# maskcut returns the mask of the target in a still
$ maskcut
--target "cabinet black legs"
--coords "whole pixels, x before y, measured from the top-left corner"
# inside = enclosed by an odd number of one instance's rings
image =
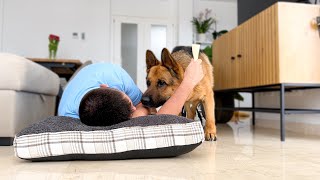
[[[215,110],[226,111],[235,111],[233,110],[242,111],[252,111],[252,125],[254,128],[256,119],[255,112],[274,113],[280,113],[280,137],[281,141],[285,141],[285,114],[316,114],[320,113],[320,109],[315,109],[285,108],[285,91],[299,90],[312,89],[320,89],[320,84],[288,83],[282,83],[278,84],[262,86],[243,88],[224,90],[216,91],[216,93],[225,93],[246,92],[252,94],[252,107],[226,107],[216,106]],[[255,102],[255,94],[262,92],[270,92],[275,91],[280,93],[280,108],[274,108],[256,107]]]
[[[252,92],[252,109],[255,109],[255,94],[256,93]],[[255,111],[252,111],[252,125],[255,126]]]
[[[280,131],[281,141],[285,141],[285,88],[284,84],[281,84],[280,87]]]

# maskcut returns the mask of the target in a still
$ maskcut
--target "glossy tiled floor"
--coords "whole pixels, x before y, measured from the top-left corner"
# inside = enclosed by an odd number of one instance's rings
[[[319,137],[304,136],[299,134],[287,133],[287,138],[285,143],[281,143],[279,139],[279,131],[267,129],[257,128],[253,131],[250,127],[248,120],[244,120],[238,124],[232,123],[218,126],[219,138],[217,142],[206,142],[190,153],[175,158],[157,159],[130,160],[112,161],[80,161],[58,162],[48,162],[34,163],[18,159],[14,156],[13,147],[0,147],[0,180],[13,179],[19,179],[23,180],[30,179],[48,179],[52,180],[61,179],[81,179],[85,180],[104,179],[126,180],[135,179],[140,179],[144,180],[153,179],[161,180],[172,179],[196,179],[194,180],[208,179],[212,180],[217,179],[238,179],[254,179],[254,180],[267,179],[296,180],[307,179],[313,180],[320,179],[320,142]]]

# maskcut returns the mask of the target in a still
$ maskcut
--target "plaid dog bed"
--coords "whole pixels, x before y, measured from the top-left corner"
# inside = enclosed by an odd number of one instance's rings
[[[95,160],[118,159],[146,158],[165,157],[171,157],[180,155],[191,151],[201,144],[204,139],[204,135],[203,128],[200,121],[195,121],[182,117],[170,115],[160,115],[156,116],[147,116],[135,118],[112,126],[103,127],[93,126],[87,126],[81,123],[79,119],[60,116],[54,116],[33,125],[23,130],[16,135],[14,142],[15,155],[22,159],[37,161],[60,160]]]

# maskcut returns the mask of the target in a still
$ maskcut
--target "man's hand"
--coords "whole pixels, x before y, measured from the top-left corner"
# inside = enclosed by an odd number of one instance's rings
[[[191,59],[191,61],[187,68],[186,69],[184,75],[184,79],[182,80],[188,83],[193,86],[197,85],[204,76],[204,75],[202,67],[202,61],[201,59],[195,60]]]
[[[149,109],[145,108],[141,102],[136,106],[136,110],[133,112],[132,117],[132,118],[141,116],[145,116],[149,115]]]
[[[106,84],[100,84],[100,88],[107,88],[109,86]]]

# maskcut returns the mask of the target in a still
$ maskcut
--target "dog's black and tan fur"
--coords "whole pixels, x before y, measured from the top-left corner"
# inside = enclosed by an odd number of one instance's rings
[[[181,83],[184,76],[184,71],[192,59],[192,52],[191,47],[181,47],[181,46],[173,49],[172,55],[165,47],[162,51],[161,56],[161,62],[156,58],[152,51],[147,50],[146,54],[147,74],[147,85],[148,87],[146,91],[143,95],[142,102],[145,106],[152,107],[158,107],[164,104],[176,90]],[[214,111],[214,100],[213,87],[214,83],[213,76],[213,68],[206,55],[201,51],[198,58],[202,60],[202,65],[204,76],[202,80],[196,86],[193,91],[189,96],[184,106],[186,110],[188,118],[194,119],[197,105],[201,102],[204,106],[206,116],[205,135],[206,140],[216,140],[216,131]]]

